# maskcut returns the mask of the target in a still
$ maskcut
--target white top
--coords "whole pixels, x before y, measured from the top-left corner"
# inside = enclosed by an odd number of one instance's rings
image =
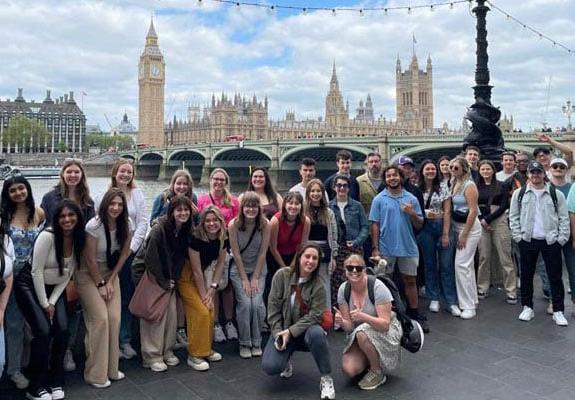
[[[45,309],[49,304],[55,305],[69,281],[77,266],[77,262],[74,256],[64,258],[63,273],[61,276],[60,273],[55,250],[54,233],[44,230],[37,237],[34,247],[32,259],[32,268],[31,272],[36,295],[41,306]],[[55,286],[49,298],[47,298],[45,285],[51,285]]]
[[[15,253],[13,243],[11,239],[8,235],[5,235],[4,242],[4,246],[5,252],[4,256],[5,264],[5,268],[3,276],[3,279],[5,279],[12,274],[13,270],[13,264],[15,257]]]
[[[501,182],[505,182],[506,180],[512,176],[513,176],[516,171],[515,170],[510,173],[505,173],[504,170],[502,170],[496,173],[496,180]]]
[[[132,188],[131,194],[127,200],[128,213],[130,221],[130,232],[132,236],[130,244],[130,250],[135,254],[142,244],[146,235],[148,225],[148,221],[145,210],[145,198],[141,189],[137,188]],[[97,211],[104,193],[100,193],[95,200],[95,208]]]
[[[341,217],[344,223],[346,222],[345,217],[345,211],[344,213],[345,208],[348,203],[347,201],[341,202],[337,201],[337,205],[339,209]]]
[[[106,239],[104,226],[97,216],[88,221],[85,228],[86,232],[97,240],[96,253],[96,263],[107,263],[106,250]],[[111,243],[110,254],[115,251],[121,249],[116,239],[116,230],[110,230],[110,239]],[[111,265],[110,268],[114,268]]]
[[[536,189],[532,188],[533,192],[537,195],[536,207],[534,217],[533,231],[531,236],[533,239],[544,240],[546,237],[543,220],[544,216],[544,210],[541,209],[541,200],[542,196],[546,189]]]

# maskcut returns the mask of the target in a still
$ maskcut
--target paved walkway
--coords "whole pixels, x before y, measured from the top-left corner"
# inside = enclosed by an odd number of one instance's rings
[[[545,400],[570,400],[575,398],[575,318],[571,317],[572,307],[568,301],[566,314],[571,325],[567,328],[555,326],[550,316],[545,314],[546,302],[540,297],[535,300],[535,319],[528,323],[517,320],[521,307],[507,305],[501,292],[481,301],[477,317],[469,322],[451,316],[447,313],[428,314],[431,331],[426,337],[424,349],[416,355],[403,351],[401,367],[389,374],[387,383],[374,392],[363,392],[341,374],[339,362],[345,336],[340,333],[330,334],[330,341],[337,399],[436,400]],[[139,361],[121,361],[121,369],[128,375],[124,381],[112,384],[110,388],[97,390],[83,383],[81,373],[70,374],[66,388],[67,399],[103,399],[136,400],[145,399],[188,400],[213,399],[319,399],[319,376],[310,354],[297,352],[294,361],[294,376],[288,380],[266,376],[260,369],[260,359],[242,360],[237,354],[237,342],[216,347],[225,356],[222,362],[212,364],[211,371],[202,373],[194,371],[183,363],[163,373],[153,373],[141,367]],[[4,381],[0,386],[0,400],[25,398]],[[185,361],[185,351],[178,351],[179,358]]]

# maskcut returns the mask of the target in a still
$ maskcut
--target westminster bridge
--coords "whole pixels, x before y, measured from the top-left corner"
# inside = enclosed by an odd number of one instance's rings
[[[268,141],[253,141],[210,143],[200,143],[154,148],[141,149],[119,153],[123,157],[133,159],[138,168],[138,175],[142,177],[164,179],[169,178],[176,169],[186,167],[196,179],[206,184],[210,171],[218,167],[224,168],[237,178],[247,178],[250,167],[260,166],[268,168],[273,178],[278,182],[296,176],[300,160],[306,156],[316,159],[319,177],[333,172],[335,168],[335,155],[338,150],[345,149],[352,153],[354,161],[353,168],[358,171],[362,170],[363,161],[368,153],[377,152],[381,154],[385,164],[393,163],[401,155],[411,156],[417,164],[427,158],[436,159],[443,155],[454,156],[461,152],[464,133],[452,133],[448,134],[396,135],[385,136],[283,139]],[[505,133],[504,137],[506,149],[524,152],[531,154],[534,148],[543,144],[536,137],[535,133]],[[547,133],[552,137],[570,145],[575,149],[575,134],[571,133]]]

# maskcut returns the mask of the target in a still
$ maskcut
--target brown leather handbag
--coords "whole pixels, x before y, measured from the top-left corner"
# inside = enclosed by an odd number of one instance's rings
[[[155,277],[146,270],[139,281],[129,305],[129,309],[132,314],[137,317],[153,323],[159,322],[165,314],[170,301],[172,290],[167,290],[158,285]]]

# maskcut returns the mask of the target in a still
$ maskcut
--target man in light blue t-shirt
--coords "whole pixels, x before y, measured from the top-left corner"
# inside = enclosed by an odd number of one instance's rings
[[[417,230],[422,227],[424,220],[421,208],[416,197],[402,187],[403,178],[397,166],[389,166],[383,172],[386,188],[373,199],[369,217],[371,224],[370,230],[373,248],[372,257],[377,258],[384,257],[387,262],[387,273],[392,274],[397,263],[405,288],[405,293],[408,304],[408,314],[414,319],[418,320],[424,329],[428,331],[427,325],[424,318],[418,314],[418,295],[416,281],[419,254],[414,232],[414,226]]]

